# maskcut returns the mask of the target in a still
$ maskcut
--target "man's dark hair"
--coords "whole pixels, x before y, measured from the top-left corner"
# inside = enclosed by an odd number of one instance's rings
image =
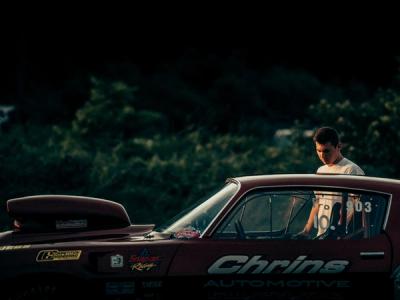
[[[318,129],[317,129],[314,135],[313,140],[314,142],[318,142],[320,144],[325,144],[329,142],[335,147],[339,144],[340,141],[338,132],[334,129],[330,127],[322,127]]]

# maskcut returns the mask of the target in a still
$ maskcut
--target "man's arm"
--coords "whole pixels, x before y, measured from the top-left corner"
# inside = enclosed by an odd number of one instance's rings
[[[306,224],[303,230],[293,236],[293,239],[305,239],[309,238],[309,235],[312,229],[314,224],[314,220],[318,213],[319,208],[318,203],[317,201],[313,206],[310,212],[310,214]]]
[[[318,211],[318,205],[319,204],[315,203],[312,208],[310,212],[310,214],[306,224],[303,230],[304,234],[308,235],[311,231],[313,227],[314,223],[315,216],[317,215]]]

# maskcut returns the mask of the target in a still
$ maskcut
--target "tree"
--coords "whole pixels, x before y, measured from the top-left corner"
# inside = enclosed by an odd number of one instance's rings
[[[390,90],[378,90],[373,98],[368,101],[358,103],[347,100],[339,102],[335,102],[324,99],[317,104],[310,106],[310,110],[315,122],[321,125],[331,125],[338,129],[341,135],[346,155],[358,162],[366,171],[367,175],[375,176],[396,177],[400,177],[400,156],[396,154],[400,152],[400,133],[398,129],[400,128],[400,96],[398,92]]]

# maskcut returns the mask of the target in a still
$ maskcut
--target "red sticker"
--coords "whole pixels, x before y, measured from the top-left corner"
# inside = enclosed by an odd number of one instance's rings
[[[200,236],[200,232],[196,230],[190,229],[184,229],[180,231],[179,231],[174,234],[174,237],[180,239],[190,239],[199,238]]]

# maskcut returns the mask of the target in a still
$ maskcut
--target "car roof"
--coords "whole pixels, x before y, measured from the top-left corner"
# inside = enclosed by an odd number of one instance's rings
[[[238,182],[243,189],[248,189],[265,186],[267,187],[276,186],[319,186],[340,187],[357,189],[374,190],[384,192],[393,193],[400,190],[400,180],[387,178],[364,176],[351,175],[333,174],[275,174],[273,175],[258,175],[237,177],[228,179],[228,181]]]

